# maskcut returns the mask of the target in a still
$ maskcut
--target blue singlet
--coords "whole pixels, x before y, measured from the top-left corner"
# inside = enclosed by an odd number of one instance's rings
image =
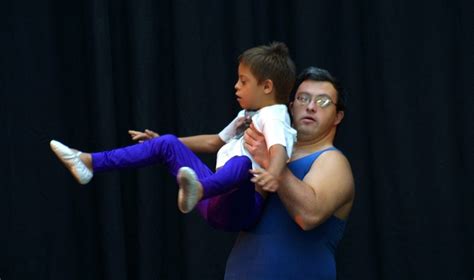
[[[277,194],[270,194],[267,198],[265,208],[259,222],[252,229],[240,233],[228,259],[226,270],[225,279],[293,279],[336,280],[335,250],[343,234],[346,222],[334,216],[327,219],[324,223],[310,231],[304,231],[292,220]],[[303,179],[319,155],[326,151],[336,149],[333,147],[317,152],[289,163],[288,167],[298,179]]]

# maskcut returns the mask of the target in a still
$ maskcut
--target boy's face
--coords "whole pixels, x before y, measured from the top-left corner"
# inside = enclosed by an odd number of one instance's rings
[[[264,93],[264,82],[259,85],[255,76],[251,72],[249,67],[241,63],[238,68],[238,79],[234,87],[236,91],[235,94],[240,105],[243,109],[256,110],[261,108],[263,103]]]

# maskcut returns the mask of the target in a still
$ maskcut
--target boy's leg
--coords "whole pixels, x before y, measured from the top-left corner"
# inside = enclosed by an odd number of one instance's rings
[[[188,148],[174,135],[164,135],[142,142],[143,143],[133,145],[104,152],[92,153],[92,163],[94,172],[100,172],[119,169],[141,167],[154,164],[164,164],[172,175],[176,176],[179,169],[184,166],[188,166],[194,169],[199,178],[203,178],[212,174],[213,172]]]
[[[187,166],[193,169],[199,179],[202,179],[213,174],[213,173],[195,154],[173,135],[165,135],[148,140],[138,144],[105,152],[92,153],[92,163],[94,172],[106,171],[126,168],[139,167],[159,163],[165,165],[173,176],[176,176],[178,171],[182,167]],[[196,207],[203,218],[207,221],[208,217],[207,211],[208,209],[208,200],[201,200]]]
[[[248,228],[255,224],[260,216],[263,208],[264,199],[259,193],[255,191],[255,186],[250,180],[252,176],[249,171],[252,167],[250,159],[245,156],[236,156],[231,159],[220,169],[215,174],[199,179],[204,191],[203,200],[198,204],[201,214],[205,204],[206,212],[205,218],[210,225],[219,229],[231,231],[237,231]]]
[[[180,189],[178,195],[178,208],[184,213],[190,212],[197,204],[200,200],[210,198],[230,191],[246,181],[250,181],[251,175],[249,171],[252,166],[251,160],[246,156],[235,156],[227,161],[215,174],[202,178],[198,178],[198,177],[192,168],[186,167],[179,168],[177,179]]]
[[[106,152],[94,153],[92,155],[93,172],[97,172],[143,166],[156,163],[164,164],[175,177],[179,168],[185,166],[189,166],[195,171],[198,178],[203,179],[214,173],[204,164],[200,161],[198,157],[173,135],[164,135],[147,141],[142,143]],[[254,185],[249,182],[248,186],[241,185],[241,187],[233,190],[228,193],[208,199],[201,200],[197,205],[198,211],[209,224],[219,229],[234,231],[243,229],[252,225],[252,221],[256,221],[259,215],[263,202],[263,198],[254,189]],[[244,206],[249,203],[251,206]],[[213,191],[208,191],[208,193],[213,193]]]
[[[199,180],[202,185],[204,193],[203,194],[203,199],[213,197],[222,194],[227,193],[232,190],[248,181],[252,178],[252,174],[249,172],[252,167],[252,163],[250,159],[246,156],[235,156],[228,160],[218,171],[212,175]]]

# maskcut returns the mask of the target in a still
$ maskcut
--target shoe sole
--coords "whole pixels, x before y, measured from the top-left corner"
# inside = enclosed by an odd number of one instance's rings
[[[177,177],[178,182],[179,186],[178,201],[178,206],[179,210],[183,213],[188,213],[192,211],[199,201],[198,194],[199,183],[196,175],[194,171],[190,168],[186,167],[182,167],[179,171]]]

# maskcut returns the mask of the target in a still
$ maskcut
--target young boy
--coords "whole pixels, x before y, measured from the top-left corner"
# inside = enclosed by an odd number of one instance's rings
[[[86,184],[92,179],[93,173],[124,168],[137,167],[157,163],[163,163],[173,175],[177,176],[179,186],[178,207],[184,213],[191,211],[196,205],[204,218],[213,226],[228,228],[225,223],[232,222],[232,229],[239,230],[253,225],[259,216],[263,206],[263,191],[275,191],[276,181],[291,154],[296,137],[296,131],[290,127],[290,120],[286,106],[295,78],[295,69],[294,64],[289,56],[287,47],[282,43],[274,43],[246,50],[239,58],[238,80],[235,85],[237,101],[243,109],[231,123],[217,135],[201,135],[182,138],[178,139],[171,135],[156,137],[142,143],[109,151],[89,154],[74,150],[54,140],[50,144],[53,151],[81,184]],[[265,182],[263,189],[256,192],[249,169],[259,167],[251,158],[245,149],[242,134],[250,117],[256,129],[264,134],[269,149],[270,159],[269,169],[263,171]],[[237,217],[212,217],[213,221],[209,220],[208,206],[223,197],[229,198],[233,197],[239,199],[239,205],[246,213]],[[213,173],[206,165],[202,163],[193,152],[218,152],[216,167],[217,172]]]

